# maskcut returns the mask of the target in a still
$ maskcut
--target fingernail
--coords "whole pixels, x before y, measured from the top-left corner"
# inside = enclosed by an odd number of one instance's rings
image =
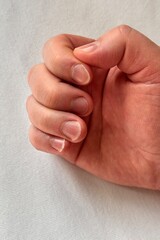
[[[50,139],[50,143],[53,148],[59,152],[62,152],[65,146],[65,139],[57,138],[58,137],[53,137]]]
[[[77,48],[76,49],[76,50],[81,51],[88,52],[86,53],[93,52],[95,49],[96,51],[97,45],[98,47],[98,42],[97,41],[90,43],[79,47]]]
[[[89,106],[87,101],[84,97],[80,97],[76,99],[74,99],[71,103],[71,111],[72,111],[81,115],[83,115],[87,113],[88,111]]]
[[[79,122],[75,121],[67,121],[69,122],[64,122],[61,129],[62,132],[65,136],[73,141],[75,141],[80,136],[81,132],[81,124],[80,126]]]
[[[72,78],[77,82],[83,84],[87,84],[90,80],[90,76],[87,70],[83,64],[79,64],[75,65],[72,69]]]

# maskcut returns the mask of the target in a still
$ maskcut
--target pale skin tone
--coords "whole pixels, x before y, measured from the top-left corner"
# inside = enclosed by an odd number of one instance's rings
[[[108,181],[123,185],[140,187],[160,190],[160,50],[159,46],[137,31],[127,26],[119,26],[106,33],[96,40],[91,39],[78,36],[63,34],[50,39],[45,45],[43,51],[44,63],[34,66],[29,73],[28,80],[32,94],[27,100],[27,109],[30,120],[32,124],[29,131],[29,137],[32,144],[36,149],[60,156],[72,163],[97,176]]]

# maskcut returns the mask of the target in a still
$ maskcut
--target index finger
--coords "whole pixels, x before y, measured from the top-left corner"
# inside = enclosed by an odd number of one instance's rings
[[[73,55],[73,50],[77,47],[90,43],[94,41],[93,39],[86,38],[79,36],[72,35],[66,34],[62,34],[48,40],[44,46],[43,50],[43,54],[44,62],[49,71],[59,78],[69,82],[71,82],[75,84],[82,85],[88,84],[91,81],[92,77],[92,72],[90,67],[86,64],[82,62]]]

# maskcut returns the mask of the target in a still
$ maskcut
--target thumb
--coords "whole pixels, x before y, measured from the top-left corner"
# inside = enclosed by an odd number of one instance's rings
[[[123,25],[113,29],[100,37],[99,39],[91,43],[74,49],[74,54],[77,58],[86,63],[92,66],[95,66],[106,70],[115,66],[118,66],[119,69],[128,75],[129,79],[135,82],[147,82],[151,83],[160,82],[160,47],[153,42],[145,36],[139,32],[128,26]]]

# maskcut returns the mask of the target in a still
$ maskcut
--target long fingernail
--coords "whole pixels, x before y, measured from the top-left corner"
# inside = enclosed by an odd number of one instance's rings
[[[79,122],[75,121],[67,121],[69,122],[64,122],[61,129],[62,133],[68,138],[73,141],[77,140],[81,134],[81,126]]]
[[[54,137],[50,138],[50,143],[53,148],[59,152],[62,152],[65,146],[65,139],[57,138],[58,137]]]
[[[85,115],[88,111],[89,107],[87,100],[83,97],[81,97],[74,99],[71,103],[71,111],[72,111],[81,115]]]
[[[79,47],[75,49],[77,50],[75,51],[81,51],[88,52],[86,53],[92,52],[97,49],[98,43],[97,41],[90,43]]]
[[[90,81],[90,77],[89,73],[83,64],[78,64],[74,66],[73,65],[72,72],[72,78],[78,83],[82,84],[86,84]]]

